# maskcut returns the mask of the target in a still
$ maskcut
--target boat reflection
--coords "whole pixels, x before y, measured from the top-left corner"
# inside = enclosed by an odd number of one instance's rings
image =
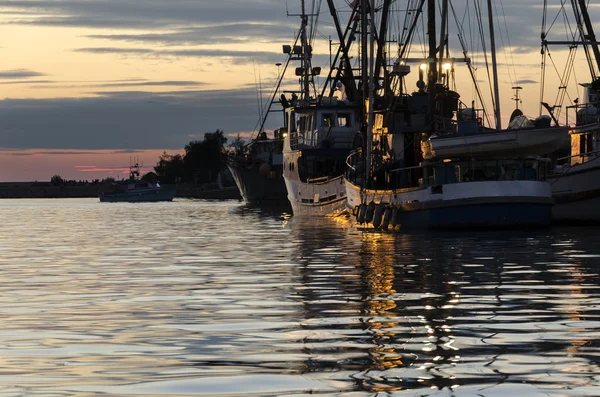
[[[311,331],[303,337],[304,351],[311,357],[305,361],[305,373],[336,374],[334,379],[352,382],[348,389],[372,393],[422,389],[453,390],[459,387],[475,388],[484,396],[487,389],[526,382],[540,388],[551,382],[550,375],[539,375],[544,368],[551,372],[568,371],[566,363],[552,359],[552,369],[539,356],[582,355],[585,348],[597,344],[589,321],[574,330],[570,324],[585,320],[580,312],[581,306],[572,304],[585,297],[580,288],[591,269],[582,270],[578,263],[565,264],[565,251],[560,249],[561,236],[494,233],[483,237],[471,234],[397,234],[362,231],[350,236],[359,240],[349,245],[347,235],[338,242],[323,227],[300,229],[310,235],[297,238],[307,243],[298,246],[299,252],[295,260],[302,263],[303,297],[306,319],[302,324],[303,329]],[[581,371],[598,360],[598,349],[588,359],[580,360]],[[594,268],[594,277],[598,279],[598,270]],[[510,252],[502,247],[512,246]]]

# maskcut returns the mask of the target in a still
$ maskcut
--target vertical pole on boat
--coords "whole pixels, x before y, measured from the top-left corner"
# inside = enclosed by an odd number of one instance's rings
[[[438,67],[438,76],[442,76],[443,70],[443,64],[444,50],[446,42],[446,27],[448,16],[448,0],[444,0],[442,6],[441,23],[440,36],[440,40],[439,49],[440,59]]]
[[[579,0],[580,7],[582,16],[586,27],[587,35],[587,39],[590,43],[591,47],[595,57],[599,72],[600,72],[600,50],[597,43],[593,28],[587,9],[586,0]]]
[[[365,141],[366,149],[365,165],[366,171],[366,186],[369,187],[371,174],[372,148],[372,139],[373,139],[370,115],[372,104],[370,100],[369,80],[368,45],[368,37],[367,33],[368,27],[368,0],[361,0],[360,4],[361,6],[361,60],[361,93],[363,104],[364,114],[366,118],[365,122],[363,124],[366,128],[366,143]]]
[[[373,3],[370,7],[370,21],[369,28],[370,32],[369,77],[369,101],[368,124],[368,135],[370,137],[367,141],[367,159],[368,171],[367,175],[369,182],[371,177],[372,159],[372,145],[374,133],[373,126],[374,128],[374,114],[375,82],[374,80],[375,64],[375,8]]]
[[[428,0],[428,22],[427,26],[428,34],[429,51],[428,60],[428,85],[427,83],[429,97],[430,113],[433,116],[431,121],[433,126],[434,124],[436,107],[435,104],[435,86],[437,82],[437,63],[436,59],[437,53],[436,24],[436,0]]]
[[[308,102],[310,96],[309,81],[309,75],[311,72],[310,68],[309,55],[309,48],[306,29],[307,30],[308,17],[306,14],[305,4],[305,0],[302,0],[301,5],[302,3],[302,25],[301,41],[302,47],[302,52],[303,86],[303,98],[302,98],[305,103]]]
[[[493,19],[492,4],[492,0],[487,0],[488,10],[488,15],[490,34],[490,47],[492,59],[492,63],[494,84],[494,93],[496,124],[496,129],[501,131],[501,118],[500,107],[499,88],[497,66],[496,56],[495,37]]]

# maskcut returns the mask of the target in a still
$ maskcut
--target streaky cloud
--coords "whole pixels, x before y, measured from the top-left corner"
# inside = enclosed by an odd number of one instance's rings
[[[27,69],[16,69],[13,70],[0,71],[0,79],[8,79],[27,78],[40,77],[45,76],[45,74]]]

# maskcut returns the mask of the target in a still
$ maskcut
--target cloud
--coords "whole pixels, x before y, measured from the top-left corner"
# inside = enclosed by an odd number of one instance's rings
[[[64,0],[60,1],[40,0],[33,1],[15,0],[1,4],[0,11],[22,14],[20,18],[13,19],[11,23],[30,25],[105,28],[139,28],[154,29],[189,25],[239,22],[241,14],[246,21],[267,22],[285,18],[285,5],[277,0],[264,0],[260,1],[242,0],[201,1],[175,0],[164,1],[160,0],[131,1],[115,0]]]
[[[167,50],[158,50],[147,48],[128,48],[106,47],[90,47],[72,50],[76,52],[99,54],[114,54],[126,56],[148,56],[156,58],[195,57],[196,58],[210,57],[221,58],[228,58],[234,64],[246,64],[255,60],[261,63],[266,63],[273,64],[282,60],[285,56],[278,52],[254,51],[218,50],[210,49],[189,49]]]
[[[525,85],[528,84],[537,84],[538,82],[538,81],[530,79],[524,79],[514,82],[517,84]]]
[[[156,45],[203,45],[247,43],[261,43],[277,41],[288,41],[293,35],[294,29],[288,24],[238,22],[196,27],[187,27],[169,32],[153,33],[87,35],[88,38],[113,41],[118,41]]]
[[[54,84],[59,82],[55,80],[13,80],[11,81],[0,81],[0,85],[7,85],[28,84],[33,84],[31,83],[40,84]]]
[[[46,76],[45,74],[38,72],[26,69],[15,69],[17,70],[12,70],[0,71],[0,79],[17,79]]]
[[[254,89],[237,89],[239,90],[175,91],[156,93],[141,91],[102,93],[102,97],[86,98],[33,99],[7,99],[0,101],[0,147],[16,149],[34,148],[90,150],[106,149],[119,150],[182,148],[190,141],[190,133],[200,139],[204,133],[222,129],[228,134],[252,130],[257,127],[258,115],[256,93]],[[282,124],[282,113],[274,113],[268,118],[267,129],[279,128]]]
[[[190,86],[199,86],[206,85],[207,83],[196,81],[177,81],[146,81],[124,82],[115,82],[98,84],[92,85],[88,85],[88,87],[146,87],[144,86],[151,87],[174,86],[179,86],[183,87]]]

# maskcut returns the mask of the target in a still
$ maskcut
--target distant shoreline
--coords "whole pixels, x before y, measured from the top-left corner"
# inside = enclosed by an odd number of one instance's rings
[[[65,185],[56,186],[52,185],[48,182],[0,182],[0,199],[53,198],[91,198],[98,197],[98,193],[102,189],[102,185],[87,184]],[[201,186],[193,184],[181,184],[177,186],[177,192],[176,197],[183,198],[191,198],[220,200],[235,199],[240,200],[242,199],[236,186],[222,189],[207,189]]]

